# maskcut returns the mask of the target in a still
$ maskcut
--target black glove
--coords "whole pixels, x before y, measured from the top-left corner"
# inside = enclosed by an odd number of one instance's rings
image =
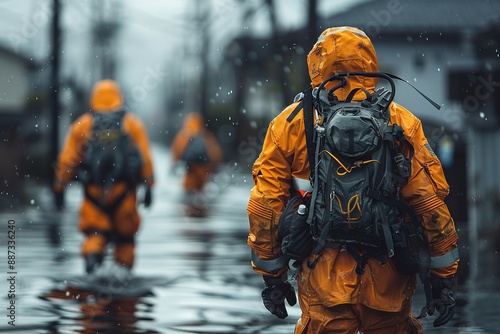
[[[144,200],[144,204],[147,209],[151,204],[152,202],[152,193],[151,188],[147,188],[145,193]]]
[[[285,307],[284,300],[286,299],[289,305],[291,306],[295,305],[297,301],[294,288],[288,281],[283,281],[275,285],[277,278],[271,278],[264,275],[264,281],[266,282],[266,286],[261,295],[262,295],[263,302],[266,309],[279,318],[282,319],[286,318],[288,314]]]
[[[58,211],[61,211],[64,207],[64,192],[62,191],[55,191],[54,194],[54,200],[55,206]]]
[[[454,277],[448,278],[440,278],[436,276],[431,276],[430,279],[432,290],[433,300],[430,306],[428,313],[430,315],[434,314],[434,310],[438,310],[439,314],[433,323],[433,327],[439,327],[445,324],[452,318],[454,314],[455,302],[455,296],[453,291],[455,286],[455,281]]]

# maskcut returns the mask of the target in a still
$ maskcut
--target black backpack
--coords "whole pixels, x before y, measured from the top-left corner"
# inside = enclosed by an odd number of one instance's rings
[[[316,157],[314,173],[315,179],[312,209],[312,233],[318,240],[318,250],[327,242],[347,244],[362,244],[376,248],[384,248],[391,258],[394,254],[394,244],[391,234],[398,233],[404,220],[404,215],[398,202],[399,190],[410,176],[411,156],[407,157],[401,152],[400,145],[406,144],[412,155],[413,149],[404,136],[402,128],[398,124],[388,125],[389,113],[388,106],[391,100],[391,92],[387,90],[378,90],[372,95],[365,91],[367,98],[361,102],[351,101],[355,91],[351,92],[345,102],[339,103],[333,99],[333,93],[323,90],[331,96],[319,93],[317,104],[320,108],[322,116],[322,124],[317,126],[317,139],[318,153]]]
[[[405,185],[411,173],[411,163],[413,148],[404,136],[403,129],[397,124],[389,125],[389,106],[395,95],[395,86],[391,76],[383,73],[350,72],[336,74],[326,80],[311,93],[310,101],[304,101],[305,106],[312,101],[318,113],[313,130],[313,122],[311,112],[305,112],[306,132],[310,165],[313,190],[307,223],[311,226],[311,234],[316,241],[314,252],[319,254],[327,243],[339,244],[347,249],[357,260],[359,273],[364,272],[365,257],[387,254],[390,258],[407,245],[407,240],[400,235],[407,232],[407,225],[412,225],[422,238],[420,224],[412,209],[398,197],[400,188]],[[361,87],[350,92],[345,101],[338,101],[333,92],[346,84],[345,78],[354,75],[377,77],[387,80],[391,86],[391,90],[379,89],[372,94]],[[372,249],[371,253],[360,257],[353,249],[352,244],[366,245],[368,249]],[[351,101],[358,90],[364,91],[366,99],[362,101]],[[330,81],[340,81],[330,90],[325,90],[324,85]],[[411,218],[411,224],[405,224],[405,215]],[[409,155],[403,155],[403,146]]]
[[[126,181],[130,183],[134,183],[138,182],[141,168],[143,163],[141,154],[136,146],[132,141],[129,135],[123,131],[123,121],[125,114],[125,110],[114,111],[116,112],[102,113],[92,112],[93,122],[91,133],[88,141],[85,147],[83,162],[79,170],[78,179],[85,184],[91,184],[104,185],[108,187],[112,184],[119,181]]]
[[[188,166],[194,164],[207,164],[209,161],[208,150],[205,141],[204,137],[201,135],[195,135],[189,139],[189,141],[185,148],[181,158]]]
[[[308,157],[311,168],[310,180],[313,188],[306,222],[310,229],[310,236],[314,243],[314,253],[319,255],[328,243],[336,244],[350,253],[357,262],[356,272],[362,276],[368,257],[377,258],[382,264],[387,261],[386,255],[392,258],[399,272],[405,275],[418,274],[423,284],[427,303],[418,318],[424,317],[432,301],[431,288],[429,281],[430,256],[420,222],[410,206],[398,198],[400,189],[407,181],[411,173],[412,146],[405,138],[402,128],[396,124],[389,125],[389,107],[395,95],[394,79],[405,81],[436,108],[441,107],[407,81],[391,74],[374,72],[335,73],[312,91],[310,86],[295,99],[302,101],[286,120],[290,121],[303,108]],[[345,78],[350,76],[380,77],[390,83],[391,90],[380,89],[371,94],[362,87],[351,91],[344,102],[339,102],[333,92],[346,84]],[[365,92],[366,99],[362,101],[351,101],[358,90]],[[325,90],[324,85],[332,80],[340,82],[330,90]],[[360,255],[354,245],[363,245],[366,252]],[[317,113],[313,121],[312,108],[313,104]],[[308,266],[313,269],[319,256]],[[405,157],[403,151],[410,153]],[[299,259],[306,255],[301,253]]]

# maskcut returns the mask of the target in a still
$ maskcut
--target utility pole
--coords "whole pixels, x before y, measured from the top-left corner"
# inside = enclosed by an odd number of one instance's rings
[[[274,0],[266,0],[266,3],[269,10],[270,18],[272,29],[272,39],[271,58],[276,58],[280,60],[276,64],[275,74],[277,83],[280,88],[280,90],[282,101],[278,104],[283,105],[287,103],[291,100],[289,89],[287,86],[287,77],[284,71],[284,59],[281,55],[281,51],[280,36],[276,15],[275,6]]]
[[[309,46],[306,50],[310,50],[316,41],[317,35],[318,35],[317,22],[317,0],[309,0],[308,5],[308,26],[307,31],[308,35],[306,39],[306,43],[308,47]]]
[[[307,30],[307,35],[303,43],[303,47],[306,53],[310,50],[315,43],[318,36],[317,21],[317,0],[308,0],[308,7]],[[304,71],[305,73],[304,77],[306,81],[303,86],[306,87],[309,83],[309,74],[307,64],[304,66],[305,70]]]
[[[60,10],[60,0],[53,0],[53,11],[51,35],[52,44],[51,57],[51,74],[50,95],[49,93],[51,112],[51,123],[50,150],[50,162],[51,164],[57,161],[57,157],[59,146],[59,118],[60,114],[59,101],[59,96],[60,84],[59,80],[60,60],[59,53],[60,55],[60,22],[59,18]],[[49,179],[53,184],[54,178],[54,171],[49,168]]]
[[[200,102],[199,107],[199,111],[207,122],[208,119],[208,94],[209,84],[208,80],[209,76],[209,62],[208,62],[210,43],[210,34],[209,30],[210,20],[209,21],[211,1],[198,0],[197,6],[198,10],[197,15],[198,13],[197,21],[200,27],[201,45],[200,54],[199,52],[201,69],[199,84]]]
[[[95,64],[95,71],[93,74],[92,84],[101,79],[115,79],[116,59],[116,47],[115,38],[120,26],[118,19],[120,7],[118,6],[116,1],[110,0],[94,0],[93,5],[94,19],[92,25],[92,37],[93,51],[91,54],[91,63]]]

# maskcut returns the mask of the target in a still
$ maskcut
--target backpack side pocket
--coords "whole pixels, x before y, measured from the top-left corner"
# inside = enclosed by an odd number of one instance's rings
[[[288,202],[278,222],[278,231],[281,238],[281,248],[283,255],[290,259],[301,261],[307,257],[311,253],[313,246],[313,239],[310,231],[310,227],[307,223],[307,203],[303,196],[293,196]]]

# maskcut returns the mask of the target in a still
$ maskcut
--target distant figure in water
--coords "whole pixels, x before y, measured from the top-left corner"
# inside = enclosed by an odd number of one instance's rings
[[[185,194],[184,202],[187,206],[187,215],[203,215],[207,207],[207,202],[202,200],[205,186],[222,161],[223,156],[221,148],[214,134],[206,128],[204,119],[202,115],[193,111],[186,116],[182,129],[178,132],[173,141],[171,148],[172,158],[175,164],[183,163],[185,167],[185,171],[182,184]]]
[[[81,253],[85,260],[85,271],[91,273],[102,264],[106,246],[110,242],[114,243],[114,260],[120,265],[129,270],[133,267],[135,254],[135,236],[138,231],[141,221],[137,208],[137,190],[140,185],[145,187],[144,206],[148,207],[152,204],[153,166],[147,132],[141,120],[130,112],[124,109],[122,96],[118,84],[111,80],[103,80],[96,83],[92,92],[90,102],[91,111],[87,112],[74,121],[69,130],[64,144],[57,161],[53,188],[55,195],[55,205],[60,211],[64,206],[64,188],[75,179],[83,184],[85,195],[79,214],[79,229],[85,236],[81,249]]]

